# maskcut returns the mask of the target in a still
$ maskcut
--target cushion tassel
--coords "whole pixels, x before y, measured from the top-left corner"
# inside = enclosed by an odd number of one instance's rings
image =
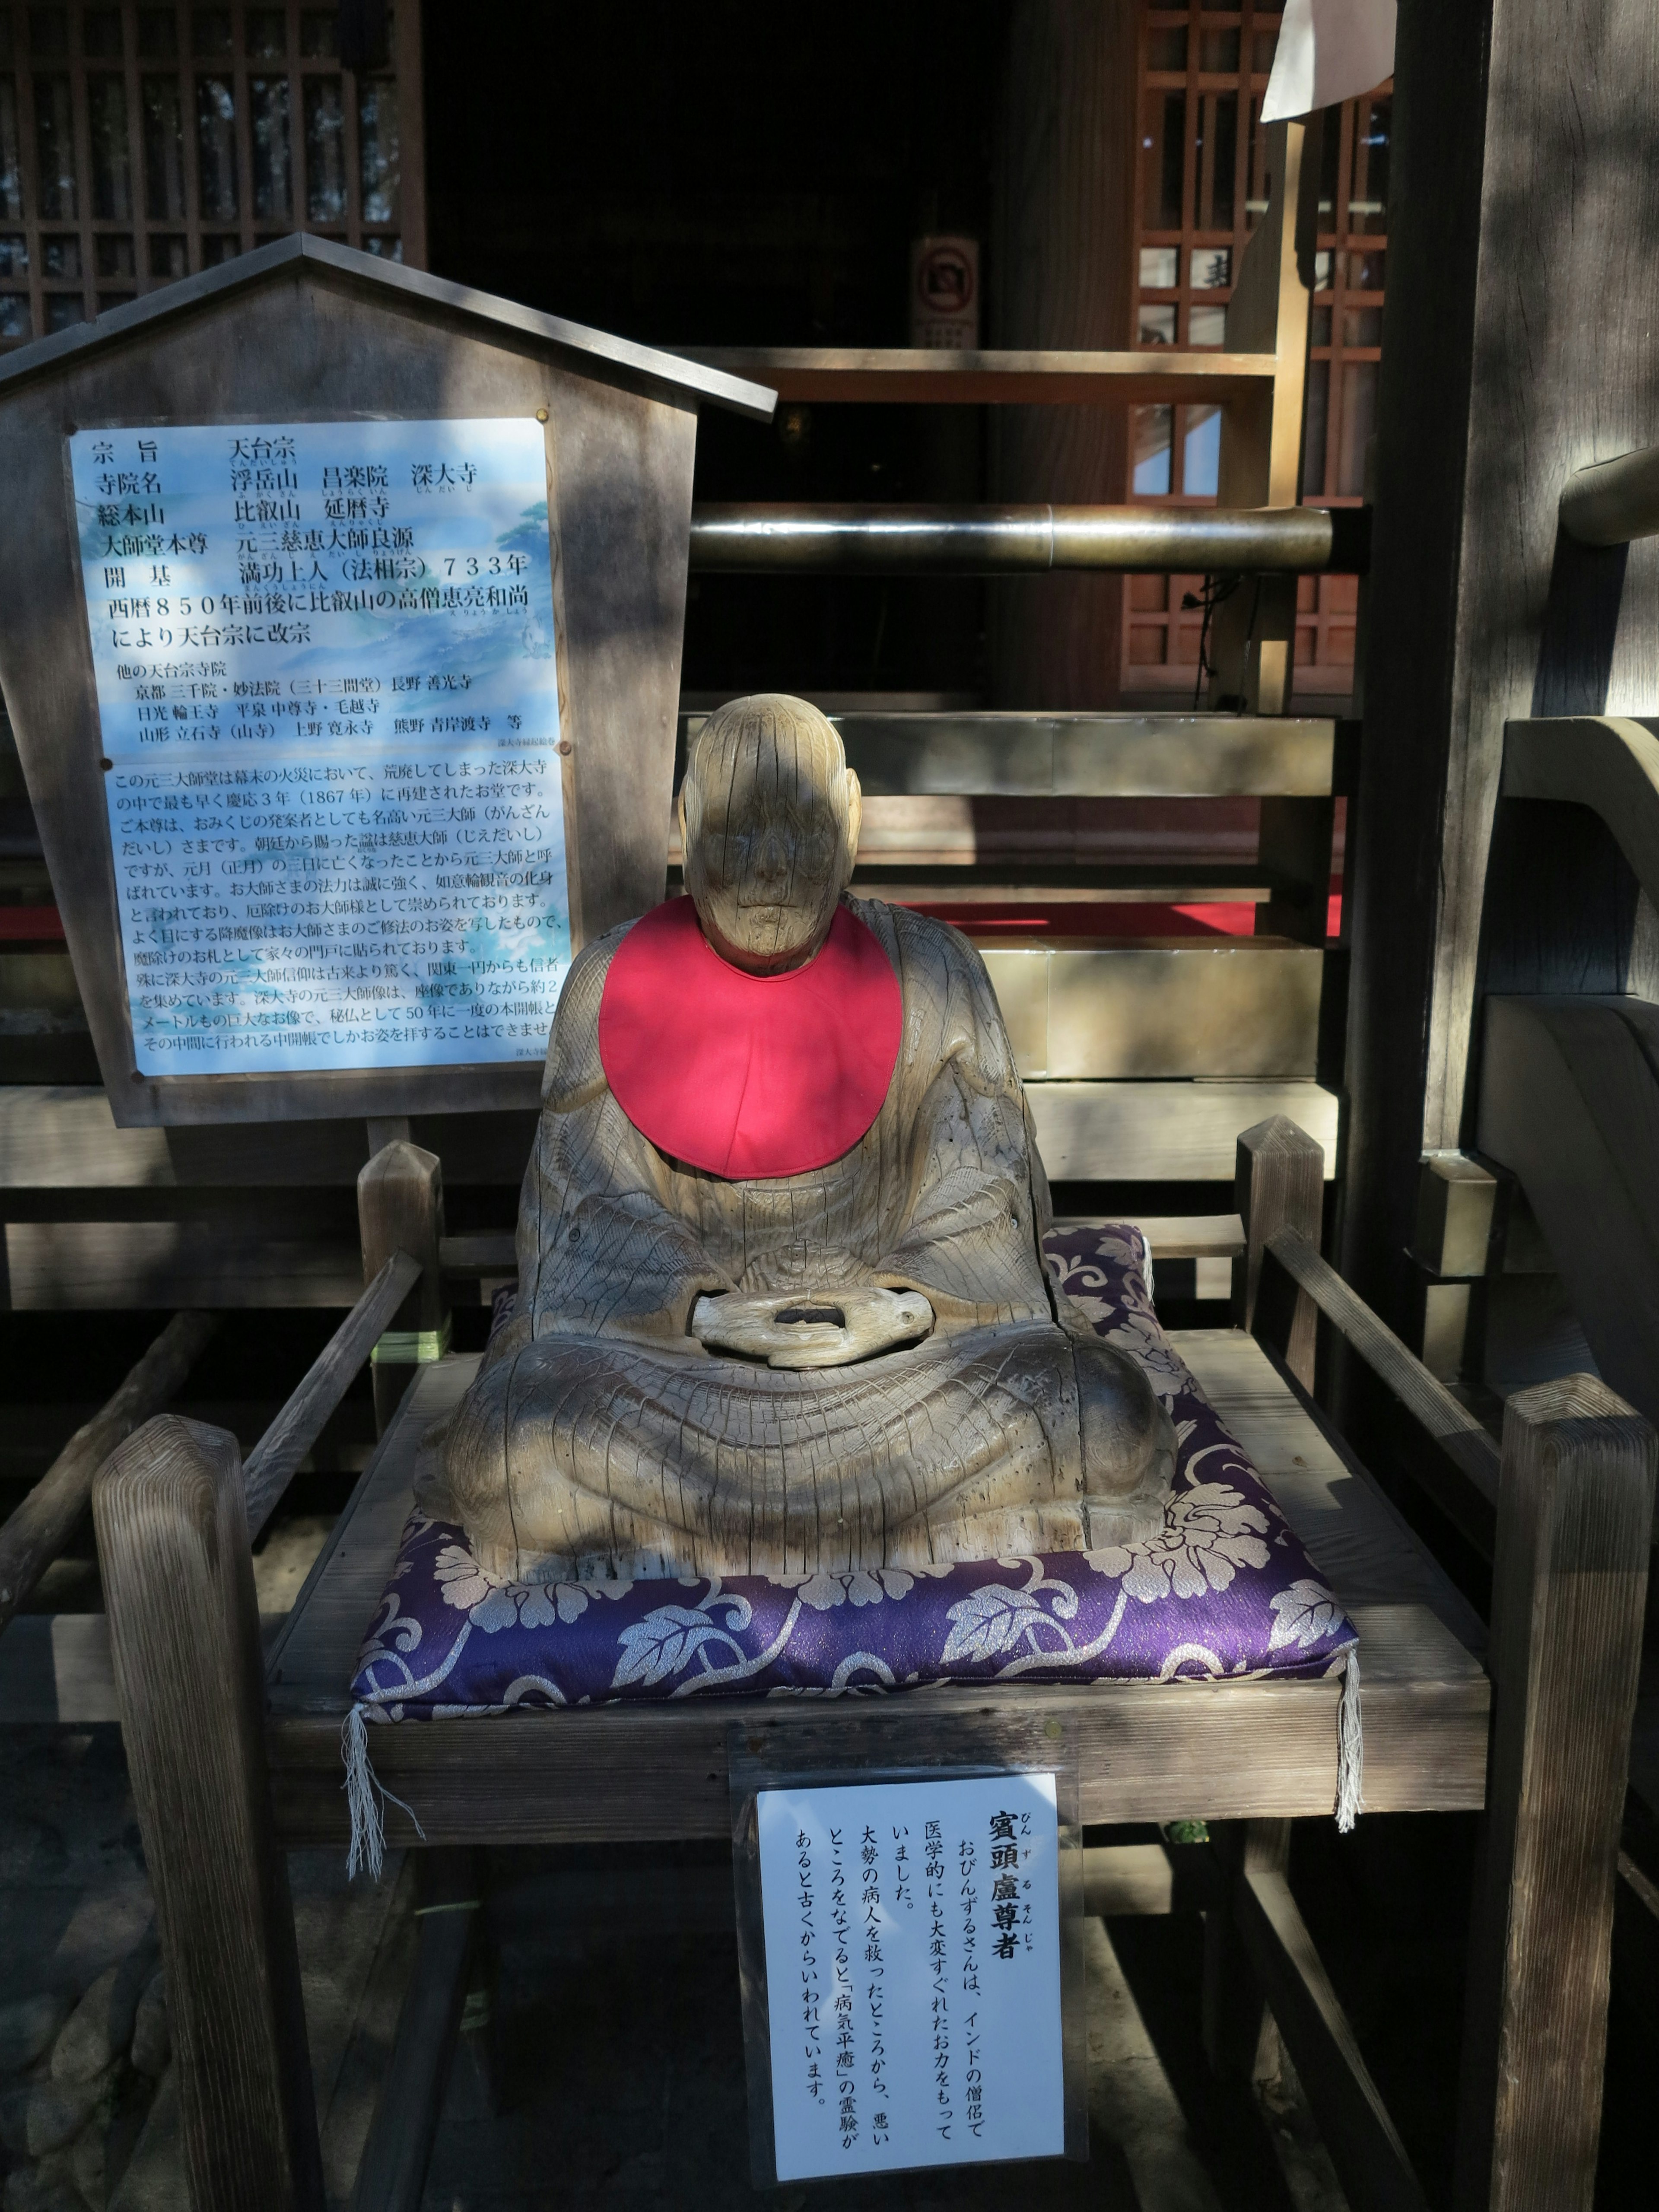
[[[1346,1653],[1340,1709],[1338,1779],[1335,1817],[1340,1832],[1351,1832],[1363,1805],[1363,1736],[1360,1696],[1360,1668],[1357,1644]]]
[[[362,1869],[377,1882],[381,1874],[385,1857],[383,1804],[388,1801],[407,1814],[422,1841],[425,1840],[424,1831],[412,1808],[380,1785],[370,1762],[368,1747],[367,1705],[362,1703],[354,1705],[342,1726],[342,1746],[350,1826],[350,1840],[347,1871],[349,1881]]]

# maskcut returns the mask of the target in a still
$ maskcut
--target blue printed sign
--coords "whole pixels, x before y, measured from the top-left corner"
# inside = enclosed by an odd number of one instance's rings
[[[70,445],[137,1070],[149,1077],[540,1061],[570,953],[544,429],[535,420],[450,420],[80,431]]]

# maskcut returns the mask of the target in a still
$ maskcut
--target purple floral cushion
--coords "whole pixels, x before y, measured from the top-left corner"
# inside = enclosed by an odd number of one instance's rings
[[[881,1692],[942,1681],[1229,1679],[1331,1673],[1358,1639],[1341,1607],[1159,1327],[1146,1289],[1146,1249],[1135,1227],[1051,1233],[1044,1247],[1050,1271],[1097,1332],[1140,1359],[1176,1426],[1178,1474],[1162,1528],[1143,1540],[1102,1550],[932,1567],[616,1583],[495,1583],[482,1571],[459,1526],[415,1513],[360,1657],[351,1694],[369,1718],[446,1717],[599,1703],[786,1692]]]

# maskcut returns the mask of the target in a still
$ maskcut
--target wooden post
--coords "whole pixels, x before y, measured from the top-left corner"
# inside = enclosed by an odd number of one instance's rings
[[[1237,1882],[1249,1874],[1284,1874],[1288,1866],[1291,1823],[1287,1820],[1261,1819],[1210,1825],[1223,1875],[1218,1894],[1206,1910],[1202,1996],[1202,2032],[1206,2054],[1212,2070],[1219,2076],[1254,2078],[1262,2051],[1265,2016],[1263,1994],[1239,1934],[1235,1914],[1234,1893]]]
[[[1323,1198],[1323,1152],[1320,1145],[1285,1115],[1274,1115],[1240,1134],[1237,1145],[1235,1203],[1245,1227],[1246,1251],[1233,1261],[1232,1316],[1234,1326],[1254,1332],[1265,1245],[1281,1229],[1295,1229],[1317,1249],[1321,1241]],[[1306,1389],[1312,1390],[1317,1315],[1311,1298],[1297,1291],[1283,1349],[1287,1365]]]
[[[358,1174],[357,1194],[365,1284],[370,1282],[395,1251],[402,1249],[420,1263],[422,1279],[399,1308],[371,1356],[377,1430],[383,1433],[413,1377],[417,1364],[439,1357],[448,1344],[449,1316],[443,1302],[439,1248],[443,1231],[442,1166],[436,1155],[399,1139],[383,1146]]]
[[[1272,389],[1229,401],[1223,412],[1217,497],[1222,507],[1295,507],[1300,499],[1302,439],[1319,161],[1317,131],[1300,120],[1269,125],[1267,139],[1268,205],[1240,261],[1238,280],[1226,312],[1225,342],[1228,351],[1264,352],[1273,358]],[[1288,712],[1293,670],[1297,578],[1279,575],[1244,578],[1217,610],[1212,626],[1211,705],[1273,716]]]
[[[264,1741],[264,1675],[238,1446],[228,1433],[162,1414],[125,1440],[99,1472],[93,1500],[124,1739],[166,1962],[186,2174],[195,2212],[321,2212],[323,2184],[286,1863],[274,1844]]]
[[[461,1846],[423,1853],[416,1960],[354,2190],[351,2212],[418,2212],[467,1992],[469,1966],[478,1939],[483,1905],[483,1852]]]
[[[1495,1703],[1484,1844],[1471,1942],[1455,2200],[1461,2212],[1589,2212],[1594,2194],[1601,2099],[1613,1893],[1642,1637],[1655,1479],[1656,1436],[1648,1423],[1596,1379],[1577,1375],[1536,1386],[1510,1399],[1505,1412],[1490,1652]]]
[[[990,252],[997,325],[987,342],[1001,347],[1119,349],[1132,343],[1136,292],[1131,252],[1134,191],[1137,11],[1089,0],[1018,0],[1009,21],[994,188],[994,231]],[[1121,685],[1122,577],[1058,574],[994,582],[988,592],[994,704],[1023,708],[1091,709],[1115,702]],[[1031,406],[992,409],[992,495],[997,501],[1120,503],[1129,470],[1128,411],[1121,407]]]

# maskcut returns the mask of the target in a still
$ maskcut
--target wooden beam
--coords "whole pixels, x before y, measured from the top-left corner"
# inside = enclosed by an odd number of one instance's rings
[[[782,400],[813,403],[1004,405],[1065,405],[1096,408],[1217,399],[1272,386],[1273,364],[1257,354],[1166,349],[1160,352],[1004,348],[948,353],[933,349],[678,347],[679,356],[773,388]]]
[[[1653,1506],[1656,1439],[1650,1425],[1597,1380],[1575,1376],[1518,1393],[1506,1404],[1490,1661],[1496,1691],[1488,1802],[1470,1954],[1455,2191],[1460,2212],[1589,2212],[1595,2195],[1614,1886],[1641,1649]]]
[[[1388,347],[1380,370],[1364,736],[1350,854],[1352,955],[1342,1274],[1396,1328],[1409,1325],[1411,1241],[1420,1155],[1468,1143],[1487,863],[1509,720],[1534,715],[1641,714],[1659,696],[1659,541],[1607,550],[1577,546],[1559,530],[1559,496],[1574,471],[1653,441],[1652,333],[1659,316],[1659,263],[1638,244],[1659,222],[1659,172],[1631,155],[1649,125],[1657,71],[1650,0],[1607,0],[1590,15],[1564,16],[1558,0],[1475,0],[1457,9],[1401,0],[1394,76],[1395,177],[1412,180],[1390,209]]]
[[[246,1509],[250,1540],[255,1542],[293,1476],[390,1322],[421,1280],[421,1263],[399,1249],[388,1257],[252,1452],[245,1466]]]
[[[1487,1507],[1497,1506],[1499,1452],[1482,1424],[1369,1308],[1304,1238],[1286,1230],[1268,1239],[1267,1252],[1340,1331],[1347,1342],[1464,1476]],[[1437,1488],[1425,1463],[1416,1462],[1413,1468],[1432,1496]],[[1448,1500],[1446,1510],[1460,1520],[1464,1510]]]
[[[1233,1906],[1238,1930],[1353,2212],[1425,2212],[1428,2203],[1281,1869],[1245,1865],[1233,1885]]]
[[[1242,1218],[1235,1213],[1208,1216],[1181,1216],[1055,1217],[1055,1231],[1104,1227],[1126,1219],[1143,1231],[1156,1265],[1165,1259],[1235,1259],[1246,1247]]]
[[[275,1193],[307,1186],[353,1191],[367,1154],[362,1120],[117,1128],[104,1091],[98,1085],[0,1085],[0,1213],[5,1213],[14,1194],[25,1194],[47,1208],[51,1193],[144,1190],[152,1192],[253,1190]],[[414,1132],[444,1159],[447,1185],[520,1185],[534,1135],[538,1115],[531,1111],[428,1116],[413,1123]],[[65,1218],[44,1210],[34,1219]]]
[[[134,1366],[100,1412],[75,1432],[46,1473],[0,1528],[0,1632],[27,1599],[44,1570],[59,1554],[88,1504],[96,1473],[116,1446],[169,1401],[180,1387],[218,1325],[215,1317],[198,1311],[177,1314]]]
[[[126,1753],[167,1966],[185,2168],[193,2203],[264,2212],[323,2212],[323,2184],[286,1865],[274,1845],[265,1759],[263,1669],[239,1455],[232,1436],[163,1414],[125,1440],[96,1477],[94,1507]]]

